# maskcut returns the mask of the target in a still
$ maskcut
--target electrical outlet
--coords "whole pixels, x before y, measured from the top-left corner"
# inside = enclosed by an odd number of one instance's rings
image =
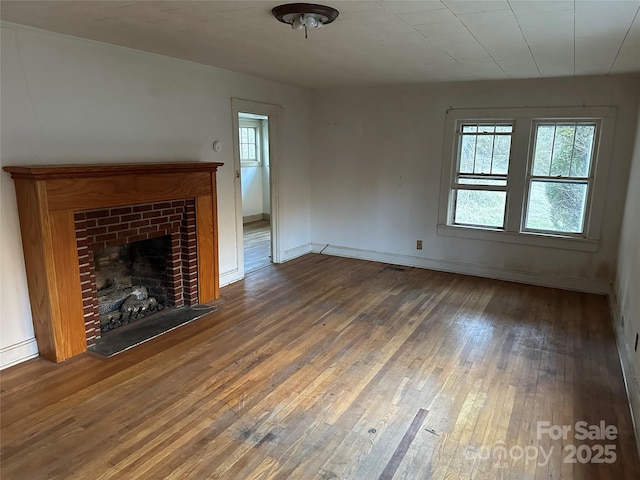
[[[423,246],[423,244],[422,240],[417,240],[416,245],[416,249],[418,250],[422,250]]]

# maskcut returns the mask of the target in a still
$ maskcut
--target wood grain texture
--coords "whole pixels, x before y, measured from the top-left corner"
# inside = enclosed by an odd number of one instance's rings
[[[205,172],[214,172],[224,163],[214,162],[155,162],[151,163],[103,164],[77,164],[55,165],[9,166],[4,166],[3,170],[10,172],[13,178],[27,178],[33,180],[46,180],[60,178],[74,178],[101,177],[107,175],[143,175],[151,172],[168,174],[172,173]]]
[[[1,378],[1,477],[16,480],[40,478],[143,479],[488,479],[639,479],[640,467],[606,297],[321,255],[308,255],[282,265],[272,265],[251,273],[245,280],[222,288],[216,312],[106,361],[86,353],[58,365],[35,359],[5,370]],[[538,420],[569,426],[582,419],[594,425],[601,420],[618,428],[617,439],[605,442],[558,441],[535,435]],[[554,448],[547,464],[469,455],[498,444],[513,447]],[[615,446],[615,463],[567,463],[564,447],[608,443]]]
[[[55,268],[52,256],[46,248],[51,245],[51,235],[46,198],[46,186],[44,182],[33,182],[29,180],[16,179],[15,184],[25,264],[34,330],[38,345],[39,355],[52,361],[61,361],[56,353],[60,348],[62,337],[56,333],[56,329],[52,321],[54,317],[54,311],[59,311],[59,307],[56,288],[50,288],[56,284],[51,278]]]
[[[60,333],[62,345],[60,349],[65,355],[65,359],[86,351],[86,339],[84,321],[84,315],[75,227],[74,220],[74,215],[72,211],[52,212],[50,216],[51,230],[51,236],[55,241],[55,245],[51,250],[53,257],[55,269],[55,284],[54,288],[63,293],[59,298],[59,313],[53,316],[53,320],[60,323],[53,326]]]
[[[260,221],[251,222],[243,225],[243,240],[245,273],[249,273],[259,268],[269,265],[271,262],[271,229],[269,220],[258,220]]]
[[[214,271],[213,274],[213,299],[218,299],[220,295],[219,279],[220,275],[218,254],[219,250],[219,241],[218,234],[219,230],[218,223],[218,212],[217,177],[215,171],[210,173],[211,179],[211,183],[212,189],[211,193],[212,197],[212,210],[213,232],[213,266]]]
[[[216,294],[217,290],[218,279],[216,261],[216,250],[214,241],[215,235],[213,209],[213,198],[210,194],[206,196],[201,196],[196,199],[197,237],[198,291],[199,303],[207,303],[217,298]]]
[[[159,174],[148,172],[143,175],[107,175],[100,177],[74,178],[59,178],[50,180],[46,183],[50,210],[83,210],[141,203],[188,198],[211,194],[210,176],[209,172],[202,172]]]

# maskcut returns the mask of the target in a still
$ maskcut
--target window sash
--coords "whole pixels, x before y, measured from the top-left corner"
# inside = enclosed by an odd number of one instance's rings
[[[508,175],[510,167],[514,122],[510,120],[467,120],[458,121],[456,126],[454,156],[455,172],[451,179],[450,192],[450,224],[478,228],[505,230],[506,225],[508,186]],[[464,212],[458,210],[461,192],[502,192],[505,195],[487,195],[487,199],[494,198],[494,208],[503,202],[502,215],[492,215],[490,209],[488,214],[478,216],[478,220],[490,218],[488,222],[459,221],[459,217],[465,217]],[[472,144],[473,148],[471,173],[468,167],[462,171],[464,138],[473,138]],[[485,150],[484,155],[479,155],[478,149],[479,143],[477,139],[491,137],[490,156]],[[496,168],[496,159],[502,155],[502,162],[506,161],[506,165],[501,168]],[[508,147],[495,139],[508,137]],[[471,159],[467,153],[466,163],[469,164]],[[484,160],[482,164],[477,164],[478,160]],[[488,145],[484,144],[485,149],[488,150]]]
[[[600,132],[601,120],[597,119],[569,118],[556,118],[554,119],[534,119],[531,123],[531,134],[532,138],[526,182],[525,197],[521,219],[520,232],[527,233],[534,233],[581,238],[587,238],[587,225],[591,212],[590,206],[595,172],[596,156]],[[584,199],[582,203],[582,208],[579,231],[528,227],[531,214],[532,187],[534,183],[567,184],[585,185]],[[572,149],[568,175],[552,175],[553,150],[555,146],[555,138],[558,126],[565,126],[572,125],[576,127],[571,145]],[[581,125],[593,126],[594,128],[589,155],[589,165],[587,175],[571,175],[572,165],[575,155],[575,147],[577,128]],[[553,124],[555,128],[548,175],[534,174],[536,149],[538,145],[539,127]]]
[[[241,164],[247,166],[257,166],[261,164],[262,160],[262,150],[263,146],[262,131],[262,124],[260,120],[240,118],[238,128],[238,145]]]

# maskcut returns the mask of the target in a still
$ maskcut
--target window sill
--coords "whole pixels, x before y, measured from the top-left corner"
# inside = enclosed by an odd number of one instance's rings
[[[241,161],[241,167],[258,167],[262,165],[262,162],[258,161]]]
[[[594,240],[581,238],[545,235],[530,233],[519,233],[462,226],[457,226],[438,224],[437,231],[438,236],[443,236],[461,238],[527,245],[569,250],[593,252],[597,251],[599,244],[599,240]]]

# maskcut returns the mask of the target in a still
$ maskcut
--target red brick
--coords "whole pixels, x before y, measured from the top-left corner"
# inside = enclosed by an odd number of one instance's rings
[[[106,233],[108,234],[99,235],[95,237],[96,242],[101,242],[105,243],[116,239],[117,235],[114,233]]]
[[[143,212],[148,211],[153,209],[153,206],[150,204],[142,204],[138,205],[134,205],[132,208],[132,211],[135,212]]]
[[[149,219],[156,218],[160,216],[160,212],[153,210],[155,211],[151,211],[143,212],[142,214],[142,218],[145,219]]]
[[[157,232],[158,228],[158,227],[154,225],[155,226],[148,226],[139,228],[138,230],[140,234],[145,233]]]
[[[131,230],[130,225],[127,223],[119,223],[117,224],[108,226],[107,228],[108,232],[121,232],[127,230]]]
[[[96,219],[91,219],[93,220],[86,220],[76,221],[75,223],[75,227],[76,231],[83,230],[87,230],[85,229],[90,228],[96,225]]]
[[[159,226],[157,227],[159,230],[163,230],[167,231],[171,228],[171,224],[164,221],[164,223],[156,224]],[[151,222],[153,225],[155,219],[152,219]],[[165,220],[163,219],[156,219],[159,220]]]
[[[134,221],[130,223],[130,227],[133,228],[144,227],[149,225],[149,220],[137,220],[139,221]]]
[[[123,215],[121,217],[121,221],[124,222],[130,222],[138,220],[142,218],[142,214],[140,213],[131,213],[133,214]]]
[[[105,226],[101,226],[99,227],[95,227],[87,230],[87,234],[90,236],[94,237],[101,234],[107,233],[107,227]]]
[[[132,207],[119,207],[115,208],[111,208],[109,213],[113,216],[129,214],[132,212]]]
[[[100,226],[109,225],[120,223],[120,217],[116,216],[110,216],[108,217],[100,218],[98,222],[99,227]]]
[[[130,236],[132,237],[127,237],[127,243],[131,243],[135,242],[149,239],[149,236],[145,234],[139,234],[141,235]]]

